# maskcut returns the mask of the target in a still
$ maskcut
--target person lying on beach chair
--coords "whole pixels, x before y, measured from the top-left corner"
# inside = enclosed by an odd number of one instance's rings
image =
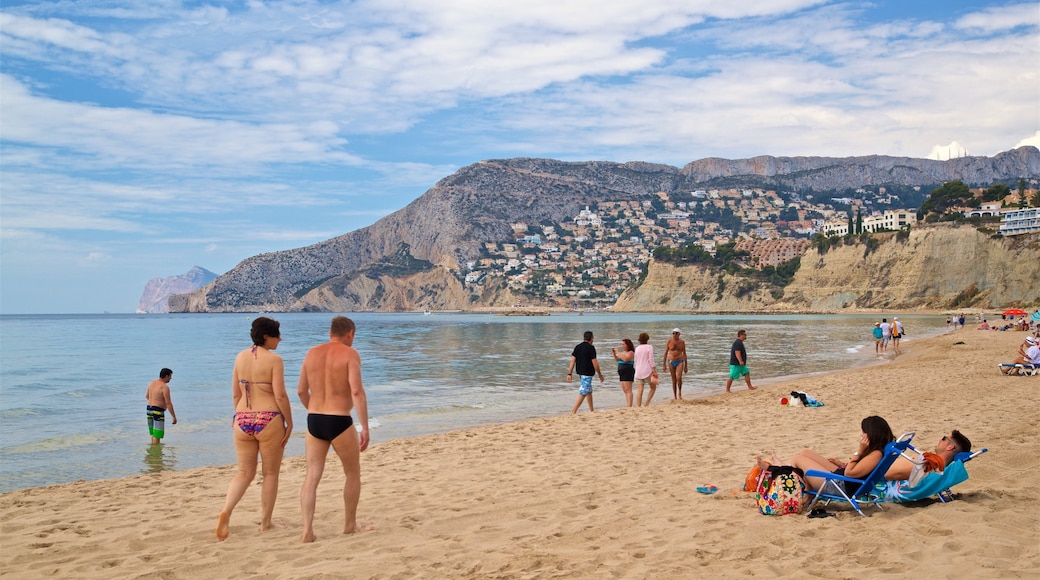
[[[959,431],[955,429],[950,435],[944,435],[936,445],[932,453],[943,461],[941,466],[936,460],[922,452],[916,461],[902,454],[886,472],[885,479],[892,481],[908,481],[920,478],[924,473],[935,470],[941,471],[944,466],[951,464],[960,452],[971,452],[971,441]],[[915,468],[919,465],[923,466],[915,474]],[[916,482],[911,481],[911,485]]]

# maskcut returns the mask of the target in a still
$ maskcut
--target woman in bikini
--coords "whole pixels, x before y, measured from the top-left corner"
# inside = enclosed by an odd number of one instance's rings
[[[278,321],[265,317],[258,317],[252,322],[251,335],[253,346],[238,354],[235,361],[232,380],[235,413],[232,428],[237,457],[238,470],[229,487],[224,508],[220,513],[216,530],[217,539],[222,541],[228,537],[231,513],[256,475],[258,454],[262,458],[263,474],[261,497],[262,514],[260,532],[272,528],[272,515],[277,495],[281,460],[293,426],[290,403],[284,384],[284,365],[281,357],[273,353],[281,341]]]

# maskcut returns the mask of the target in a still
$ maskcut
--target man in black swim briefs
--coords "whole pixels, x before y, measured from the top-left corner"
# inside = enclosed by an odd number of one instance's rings
[[[301,491],[301,504],[304,525],[303,542],[314,542],[313,521],[317,488],[322,476],[328,451],[331,446],[339,457],[346,477],[344,485],[345,519],[343,534],[361,531],[355,518],[361,489],[360,455],[369,445],[369,430],[366,395],[362,385],[361,362],[359,354],[352,346],[356,329],[352,320],[337,315],[332,321],[328,342],[310,349],[304,359],[300,374],[298,393],[301,402],[308,411],[306,443],[306,475]],[[360,429],[353,428],[352,410],[356,413]]]

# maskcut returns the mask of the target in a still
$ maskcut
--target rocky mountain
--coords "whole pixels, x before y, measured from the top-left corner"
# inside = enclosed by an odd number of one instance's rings
[[[168,299],[171,295],[187,293],[199,289],[216,279],[218,275],[198,266],[194,266],[184,274],[174,276],[153,278],[145,286],[137,307],[136,313],[168,313]]]
[[[653,262],[643,283],[624,292],[612,309],[616,311],[672,312],[768,311],[772,312],[882,310],[1001,308],[1014,305],[1031,311],[1040,304],[1040,235],[1029,235],[1005,238],[986,235],[971,226],[941,223],[915,226],[906,237],[892,232],[872,236],[881,242],[868,253],[863,244],[839,245],[822,253],[811,247],[803,257],[793,281],[782,290],[739,276],[700,266],[677,266]]]
[[[842,158],[806,158],[761,157],[743,160],[704,159],[680,168],[650,163],[572,162],[525,158],[483,161],[463,168],[442,180],[406,207],[369,226],[314,245],[250,257],[203,288],[187,294],[171,296],[168,309],[179,312],[409,310],[420,309],[468,309],[480,306],[509,306],[517,299],[506,288],[493,283],[474,296],[463,285],[465,264],[480,257],[485,243],[513,242],[512,223],[553,224],[569,223],[582,208],[598,201],[652,201],[663,193],[688,192],[700,188],[739,184],[804,191],[832,191],[871,185],[917,185],[931,188],[956,178],[974,186],[987,186],[996,181],[1040,177],[1040,150],[1025,147],[988,157],[969,157],[944,161],[881,156]],[[371,267],[394,257],[412,266],[392,268]]]

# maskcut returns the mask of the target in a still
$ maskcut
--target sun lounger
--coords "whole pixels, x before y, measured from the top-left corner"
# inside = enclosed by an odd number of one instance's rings
[[[997,367],[1002,374],[1008,376],[1012,375],[1023,376],[1035,376],[1040,374],[1040,365],[1034,364],[1026,364],[1002,363]]]

